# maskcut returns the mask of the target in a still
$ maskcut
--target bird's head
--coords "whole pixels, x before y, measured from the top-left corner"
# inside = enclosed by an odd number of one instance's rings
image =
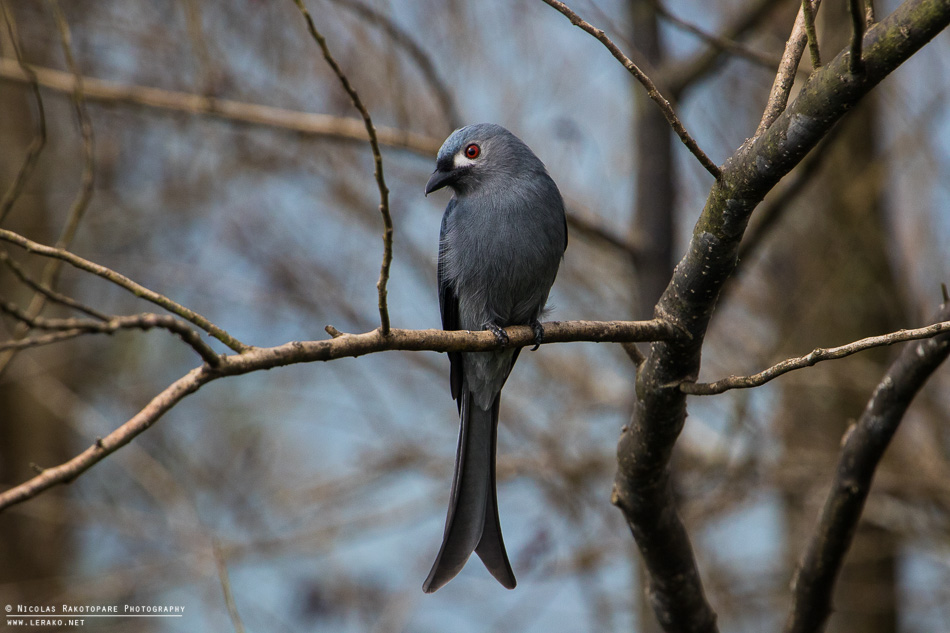
[[[523,142],[506,129],[496,124],[482,123],[459,128],[447,138],[438,152],[436,168],[427,182],[425,189],[426,195],[447,186],[452,188],[457,194],[467,193],[482,182],[502,182],[506,178],[516,178],[537,171],[545,172],[543,164]]]

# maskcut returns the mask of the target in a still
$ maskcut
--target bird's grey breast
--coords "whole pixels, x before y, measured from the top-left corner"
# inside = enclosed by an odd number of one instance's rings
[[[489,320],[501,326],[527,323],[539,317],[556,274],[565,243],[563,203],[555,185],[545,172],[529,178],[510,179],[502,183],[486,184],[477,191],[457,198],[444,219],[442,241],[444,272],[447,281],[452,284],[459,300],[460,327],[480,330]]]

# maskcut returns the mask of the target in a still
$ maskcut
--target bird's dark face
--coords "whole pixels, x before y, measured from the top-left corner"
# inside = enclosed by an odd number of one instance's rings
[[[425,189],[426,195],[442,188],[449,186],[457,191],[464,188],[465,181],[480,164],[485,162],[485,153],[482,148],[486,140],[479,135],[471,133],[470,128],[462,128],[451,135],[445,142],[438,153],[436,169],[427,182]]]
[[[440,149],[437,158],[436,169],[430,177],[425,188],[426,195],[447,186],[460,194],[474,188],[477,183],[485,181],[503,173],[517,171],[520,165],[528,166],[531,161],[518,160],[524,152],[533,159],[537,160],[524,144],[505,129],[500,126],[492,124],[478,124],[461,128],[448,137]]]

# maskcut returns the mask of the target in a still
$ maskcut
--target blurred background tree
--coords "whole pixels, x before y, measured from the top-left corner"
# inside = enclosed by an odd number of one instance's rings
[[[433,597],[419,590],[441,534],[458,426],[444,355],[399,352],[277,370],[216,382],[174,408],[154,428],[77,480],[0,515],[0,588],[9,603],[185,604],[185,619],[136,621],[136,630],[515,631],[651,631],[635,547],[610,499],[617,433],[630,416],[634,367],[618,345],[573,344],[525,353],[505,392],[499,446],[500,512],[520,587],[506,593],[476,564]],[[0,46],[0,192],[10,191],[31,145],[46,140],[2,224],[43,243],[57,243],[176,299],[256,346],[324,337],[324,324],[354,333],[375,327],[381,227],[371,158],[349,100],[321,58],[292,2],[170,0],[146,3],[76,0],[69,2],[3,3],[6,22]],[[308,5],[337,59],[380,127],[396,237],[389,305],[395,327],[439,327],[434,260],[445,197],[420,195],[441,140],[459,124],[495,120],[521,136],[545,162],[569,204],[571,242],[551,299],[558,320],[648,318],[682,252],[711,182],[621,66],[598,44],[540,1],[315,0]],[[895,73],[767,198],[706,339],[702,379],[753,372],[787,356],[925,322],[950,267],[948,40],[944,34]],[[690,399],[690,416],[675,455],[680,506],[723,630],[776,629],[786,615],[789,580],[826,491],[843,430],[857,417],[895,350],[887,348],[787,376],[760,389]],[[944,368],[918,397],[879,477],[830,622],[835,631],[934,631],[950,624],[950,433],[950,376]],[[572,7],[600,27],[650,73],[714,162],[721,162],[754,131],[799,2],[579,0]],[[0,374],[0,484],[12,486],[31,476],[31,464],[54,466],[111,431],[194,364],[194,356],[166,332],[83,339],[11,355]],[[58,288],[108,313],[141,313],[139,301],[99,280],[62,268]],[[817,16],[821,47],[830,60],[849,34],[843,3],[827,2]],[[34,297],[6,267],[0,274],[0,295],[25,306]],[[11,250],[9,255],[39,280],[49,263]],[[17,59],[37,73],[40,101]],[[127,630],[127,622],[96,621],[97,630]],[[84,77],[79,99],[70,86],[76,72]],[[898,4],[878,2],[879,17]],[[72,314],[48,305],[47,317]]]

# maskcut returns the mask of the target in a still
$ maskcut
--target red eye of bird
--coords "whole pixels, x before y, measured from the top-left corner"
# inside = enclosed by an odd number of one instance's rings
[[[470,159],[474,159],[478,157],[480,153],[480,147],[476,144],[471,144],[466,147],[465,152],[465,156]]]

